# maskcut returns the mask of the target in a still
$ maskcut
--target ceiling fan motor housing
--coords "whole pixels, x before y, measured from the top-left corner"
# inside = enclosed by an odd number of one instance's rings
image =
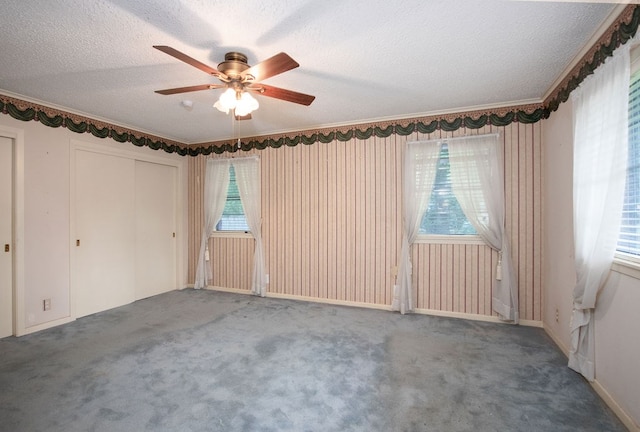
[[[240,74],[249,68],[247,61],[248,60],[246,55],[238,52],[230,52],[225,54],[225,61],[218,64],[218,70],[230,78],[235,79],[240,78]]]

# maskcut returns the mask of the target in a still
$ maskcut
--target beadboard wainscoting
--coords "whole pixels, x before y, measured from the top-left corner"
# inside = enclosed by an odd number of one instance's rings
[[[512,246],[512,256],[519,283],[519,311],[522,320],[541,322],[542,241],[541,154],[541,122],[527,124],[515,122],[503,127],[488,126],[478,129],[461,128],[453,132],[438,130],[430,134],[399,135],[317,143],[215,155],[208,157],[240,157],[257,154],[261,161],[263,236],[267,272],[269,276],[268,294],[281,297],[300,298],[377,307],[391,304],[401,244],[402,222],[402,165],[405,142],[499,132],[504,156],[506,223]],[[491,291],[498,255],[487,246],[475,244],[440,244],[421,242],[412,246],[414,305],[417,309],[468,315],[495,316],[491,309]],[[209,241],[213,278],[208,285],[249,292],[254,246],[254,239],[211,237]],[[193,283],[203,224],[203,197],[206,156],[189,158],[189,279]]]

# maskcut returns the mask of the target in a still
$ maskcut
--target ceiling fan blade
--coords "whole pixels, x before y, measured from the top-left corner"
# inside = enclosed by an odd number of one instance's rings
[[[216,69],[212,67],[200,62],[185,54],[175,49],[168,46],[158,45],[154,45],[153,47],[177,59],[182,61],[203,71],[211,75],[218,76],[225,76]]]
[[[157,90],[154,92],[164,95],[169,95],[173,94],[190,92],[197,91],[213,89],[219,88],[226,87],[226,85],[220,84],[221,85],[215,84],[206,84],[204,85],[199,85],[183,87],[175,88],[161,90]]]
[[[298,67],[300,67],[298,63],[285,53],[282,52],[251,67],[240,74],[243,78],[253,77],[253,82],[258,82],[268,78]]]
[[[255,88],[247,87],[248,90],[256,91],[260,94],[264,96],[275,98],[283,100],[308,106],[315,100],[315,96],[305,94],[281,88],[267,85],[261,83]]]

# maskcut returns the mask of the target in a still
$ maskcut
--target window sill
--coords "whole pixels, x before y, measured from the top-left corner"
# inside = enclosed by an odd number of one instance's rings
[[[611,270],[628,276],[640,280],[640,262],[632,258],[628,258],[624,255],[620,254],[616,254],[613,262],[611,268]]]
[[[253,239],[253,236],[251,232],[247,231],[215,231],[211,234],[210,238],[246,238]]]
[[[419,235],[414,243],[437,244],[458,244],[481,245],[485,245],[485,243],[480,236],[474,235],[455,235],[451,236],[445,235]]]

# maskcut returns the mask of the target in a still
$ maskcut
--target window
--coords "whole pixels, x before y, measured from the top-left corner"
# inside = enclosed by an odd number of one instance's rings
[[[216,227],[216,231],[242,231],[246,232],[250,231],[246,220],[237,185],[234,167],[230,165],[229,170],[230,178],[225,206],[222,216]]]
[[[422,219],[419,232],[420,235],[439,236],[472,236],[477,237],[477,233],[463,212],[452,190],[451,184],[448,147],[445,142],[441,146],[433,189],[427,209]]]
[[[629,116],[628,157],[627,174],[620,234],[617,248],[618,252],[631,255],[636,258],[640,258],[640,70],[631,76],[629,98]]]

